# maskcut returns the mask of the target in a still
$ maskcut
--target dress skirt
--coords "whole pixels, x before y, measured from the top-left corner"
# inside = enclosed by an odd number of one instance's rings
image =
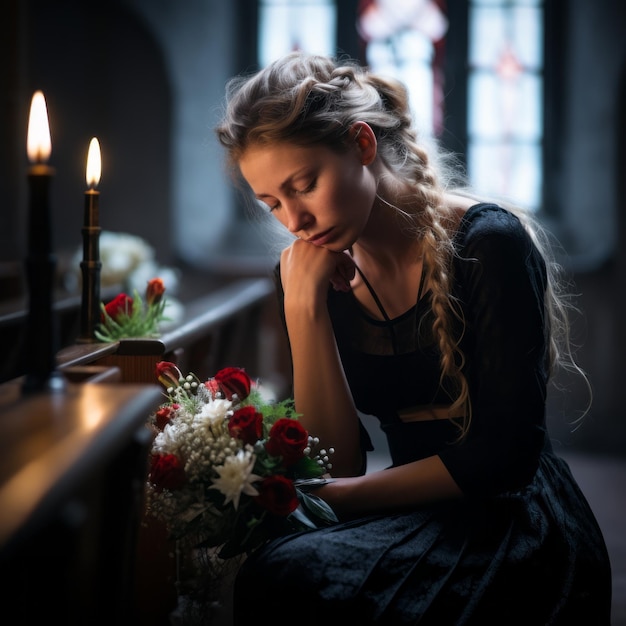
[[[534,481],[523,490],[484,500],[467,500],[424,507],[408,513],[370,516],[324,528],[276,539],[248,557],[237,575],[234,594],[235,626],[248,626],[264,616],[274,625],[301,624],[360,626],[371,625],[397,626],[418,624],[432,626],[535,626],[585,624],[603,626],[610,624],[611,596],[611,571],[606,547],[596,520],[564,460],[552,453],[543,453]]]

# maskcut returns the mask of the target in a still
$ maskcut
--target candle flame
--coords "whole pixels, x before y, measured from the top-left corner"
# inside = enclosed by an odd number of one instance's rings
[[[101,157],[100,146],[97,138],[93,137],[90,142],[88,152],[86,172],[86,179],[87,185],[91,188],[95,188],[99,183],[101,175]]]
[[[42,91],[36,91],[32,97],[27,136],[27,152],[29,160],[33,163],[44,163],[49,159],[51,152],[51,142],[47,110],[45,99]]]

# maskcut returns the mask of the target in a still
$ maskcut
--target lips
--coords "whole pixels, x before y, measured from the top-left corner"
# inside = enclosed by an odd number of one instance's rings
[[[312,236],[311,238],[307,239],[307,242],[317,246],[321,246],[328,242],[331,238],[332,228],[317,235]]]

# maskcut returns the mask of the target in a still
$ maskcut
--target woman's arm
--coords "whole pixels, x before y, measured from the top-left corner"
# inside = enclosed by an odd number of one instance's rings
[[[319,437],[323,447],[334,447],[336,451],[333,457],[333,476],[352,476],[358,474],[363,465],[363,454],[360,444],[360,431],[358,414],[342,367],[327,306],[327,291],[333,280],[338,288],[349,286],[351,260],[346,255],[334,253],[301,241],[296,241],[281,254],[281,278],[284,294],[284,311],[291,352],[293,368],[293,390],[296,410],[301,414],[300,420],[311,435]]]
[[[351,478],[340,478],[316,490],[315,494],[326,501],[340,519],[344,520],[369,514],[408,510],[423,504],[462,497],[462,492],[438,456],[433,456],[404,465],[369,473],[365,475]]]

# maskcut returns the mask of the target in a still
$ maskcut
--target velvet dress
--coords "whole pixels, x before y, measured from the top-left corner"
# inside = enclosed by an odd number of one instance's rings
[[[466,326],[462,341],[473,417],[467,437],[459,442],[457,426],[450,420],[407,421],[401,417],[412,407],[450,404],[445,382],[441,387],[438,349],[430,333],[428,292],[417,298],[416,306],[396,319],[377,320],[365,313],[351,293],[330,291],[328,305],[341,358],[357,409],[377,418],[387,438],[393,466],[438,454],[463,493],[464,498],[394,514],[372,515],[321,529],[276,539],[246,559],[237,576],[234,594],[235,626],[254,623],[340,625],[531,626],[586,624],[597,626],[610,625],[611,573],[606,547],[598,523],[564,460],[552,452],[545,417],[548,334],[544,310],[545,263],[517,218],[494,204],[478,204],[467,210],[455,239],[454,293],[462,308]],[[363,428],[363,450],[372,447]]]

